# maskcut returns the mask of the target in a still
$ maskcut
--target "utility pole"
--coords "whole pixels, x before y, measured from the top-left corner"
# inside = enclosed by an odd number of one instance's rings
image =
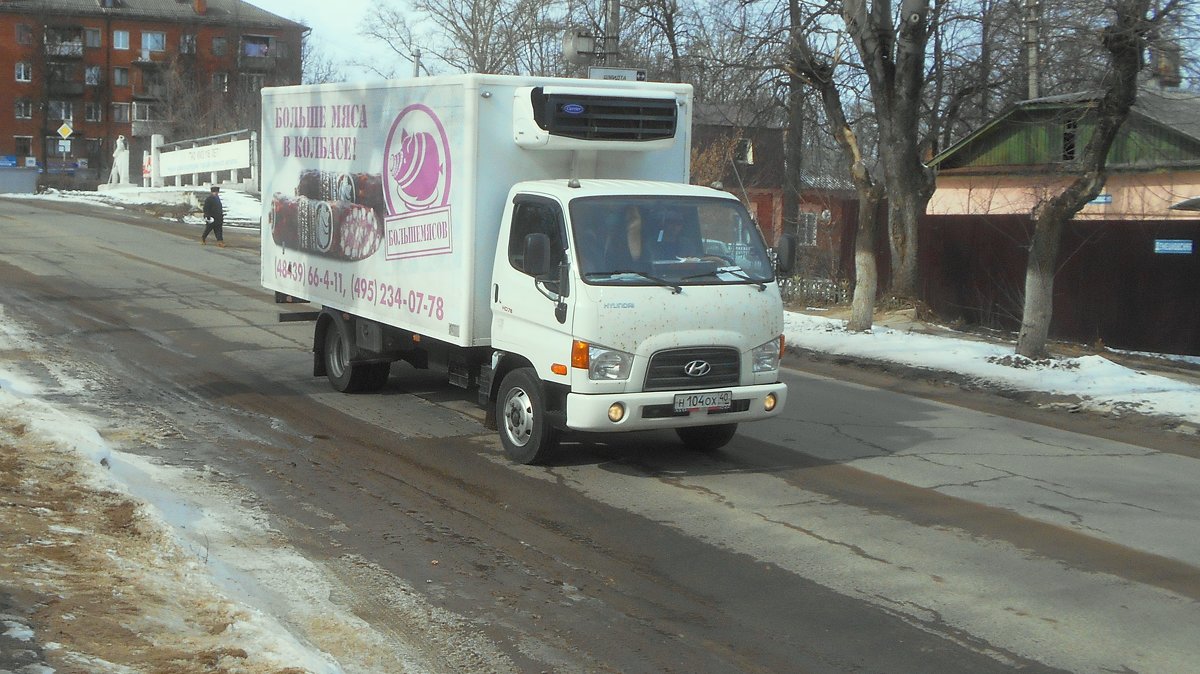
[[[1027,63],[1028,83],[1028,99],[1034,99],[1040,97],[1039,78],[1039,42],[1040,4],[1039,0],[1024,0],[1025,14],[1024,20],[1025,26],[1025,46]]]
[[[620,25],[620,0],[604,0],[605,10],[604,40],[605,44],[600,55],[600,62],[606,65],[615,65],[617,59],[619,42],[618,38]]]

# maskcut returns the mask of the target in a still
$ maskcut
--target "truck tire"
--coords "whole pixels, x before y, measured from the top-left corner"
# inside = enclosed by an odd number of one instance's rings
[[[390,371],[390,362],[373,362],[367,363],[351,362],[349,341],[337,323],[331,321],[327,324],[323,353],[327,378],[334,389],[340,392],[349,393],[377,391],[385,385]]]
[[[710,452],[718,450],[728,444],[737,432],[738,423],[710,426],[684,427],[675,429],[677,435],[688,449],[703,452]]]
[[[513,461],[524,464],[538,464],[546,462],[558,445],[559,431],[548,424],[541,386],[532,368],[517,368],[503,377],[496,401],[496,419],[500,437],[506,456]]]

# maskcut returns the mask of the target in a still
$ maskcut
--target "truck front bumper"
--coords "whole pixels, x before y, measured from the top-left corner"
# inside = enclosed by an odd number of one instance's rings
[[[777,416],[783,411],[787,395],[787,386],[783,383],[769,384],[697,391],[664,391],[592,395],[573,393],[567,394],[565,426],[573,430],[600,432],[617,432],[750,422]],[[698,394],[732,391],[731,407],[726,410],[697,409],[681,412],[675,412],[674,403],[677,394]],[[610,419],[610,410],[615,405],[623,405],[623,414],[617,422]],[[774,395],[774,405],[768,410],[768,397]]]

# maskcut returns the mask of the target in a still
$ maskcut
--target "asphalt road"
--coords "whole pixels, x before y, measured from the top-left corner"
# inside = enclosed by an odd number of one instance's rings
[[[1200,522],[1200,465],[1188,447],[1147,436],[1132,444],[1065,429],[793,370],[787,373],[789,404],[781,420],[744,427],[729,447],[711,456],[688,453],[669,432],[612,437],[570,436],[557,462],[547,468],[509,465],[470,397],[432,373],[397,367],[383,394],[342,396],[311,374],[311,324],[276,323],[277,306],[258,284],[257,240],[231,232],[231,248],[200,247],[190,228],[119,213],[0,200],[0,300],[8,314],[35,326],[47,346],[107,382],[83,404],[119,425],[124,418],[164,429],[154,445],[124,448],[238,487],[271,515],[273,527],[314,560],[358,560],[405,583],[494,643],[515,671],[742,672],[1192,671],[1200,653]],[[412,628],[376,588],[362,582],[344,601],[365,621],[399,633]],[[446,656],[447,671],[478,671],[480,665]]]

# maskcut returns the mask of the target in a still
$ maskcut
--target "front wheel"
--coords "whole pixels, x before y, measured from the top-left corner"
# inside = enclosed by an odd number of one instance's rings
[[[496,401],[496,419],[502,445],[508,458],[521,464],[536,464],[545,463],[558,445],[559,431],[548,424],[545,404],[540,383],[532,368],[519,368],[510,372],[503,378]]]
[[[723,447],[731,441],[737,430],[737,423],[708,426],[684,427],[675,429],[677,435],[687,448],[696,451],[709,452],[715,451]]]

